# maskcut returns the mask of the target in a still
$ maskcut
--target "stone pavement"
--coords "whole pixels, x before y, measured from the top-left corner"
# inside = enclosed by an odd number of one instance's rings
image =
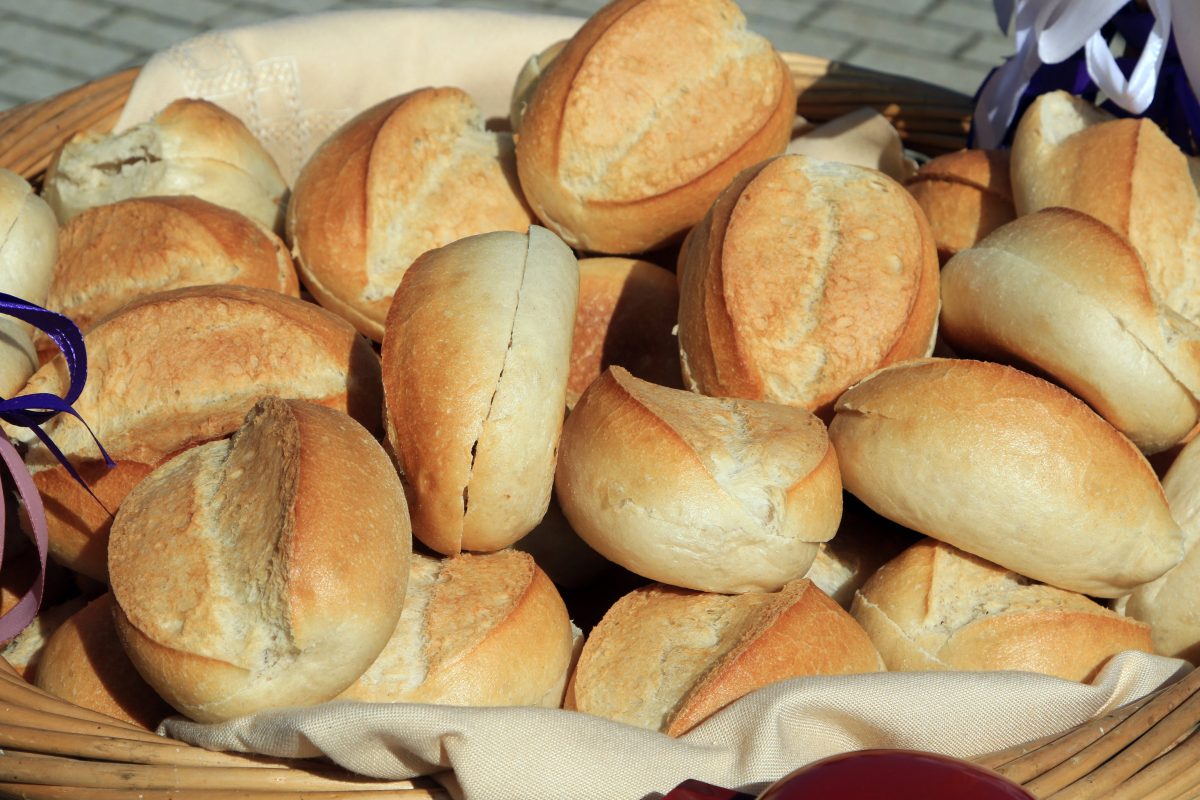
[[[292,14],[365,7],[455,6],[537,11],[587,16],[603,5],[605,0],[295,0],[0,0],[0,110],[50,95],[124,67],[140,64],[157,50],[210,29],[254,23]],[[988,70],[1013,51],[1010,42],[997,30],[990,0],[738,0],[753,29],[769,37],[778,49],[840,59],[973,93]]]

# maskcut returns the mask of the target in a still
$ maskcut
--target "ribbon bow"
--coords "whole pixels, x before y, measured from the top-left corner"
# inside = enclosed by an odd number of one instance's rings
[[[973,122],[975,146],[992,149],[1001,145],[1033,83],[1037,94],[1059,87],[1094,99],[1098,90],[1109,99],[1105,106],[1122,110],[1125,115],[1143,115],[1155,104],[1156,94],[1163,85],[1186,108],[1183,113],[1191,133],[1183,135],[1177,122],[1168,133],[1187,150],[1191,150],[1200,131],[1200,110],[1195,101],[1200,88],[1200,3],[1195,0],[1148,0],[1151,17],[1126,0],[993,0],[998,20],[1006,34],[1015,17],[1016,54],[989,76],[979,91]],[[1110,37],[1119,31],[1130,49],[1141,50],[1136,59],[1115,57],[1104,32],[1107,25]],[[1179,113],[1163,108],[1164,117],[1178,117]],[[1051,65],[1062,65],[1064,69],[1046,69]]]
[[[69,413],[87,425],[71,406],[83,390],[87,372],[86,353],[81,332],[67,317],[5,293],[0,293],[0,312],[31,324],[47,333],[63,353],[68,367],[69,387],[65,398],[42,392],[0,400],[0,418],[10,424],[30,428],[78,482],[88,488],[71,464],[40,426],[60,412]],[[43,504],[31,477],[20,456],[8,438],[0,434],[0,456],[13,477],[18,493],[26,507],[40,564],[39,573],[33,585],[10,611],[0,618],[0,642],[10,639],[26,627],[35,617],[42,600],[48,548],[48,533]],[[5,504],[4,492],[0,492],[0,568],[3,563]],[[106,463],[111,467],[114,463],[97,439],[97,445]]]

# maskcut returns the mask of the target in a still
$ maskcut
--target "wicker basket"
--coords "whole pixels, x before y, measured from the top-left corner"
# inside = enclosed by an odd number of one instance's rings
[[[0,798],[87,798],[97,800],[233,798],[278,800],[364,798],[416,800],[449,797],[433,780],[385,782],[364,778],[325,764],[215,753],[158,736],[53,697],[27,684],[0,658]],[[1200,669],[1161,692],[1070,731],[976,759],[1027,787],[1036,797],[1060,800],[1182,800],[1200,796]],[[960,93],[908,79],[809,56],[784,54],[797,86],[799,113],[814,122],[825,121],[868,104],[891,119],[909,148],[934,155],[964,147],[970,109],[970,99]],[[138,72],[134,68],[86,84],[53,97],[0,113],[0,165],[37,183],[57,148],[72,135],[84,130],[107,131],[114,125]]]

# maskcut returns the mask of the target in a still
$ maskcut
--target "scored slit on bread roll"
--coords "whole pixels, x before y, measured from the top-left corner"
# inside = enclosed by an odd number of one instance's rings
[[[1128,650],[1150,651],[1150,627],[1119,615],[1080,594],[1040,584],[943,543],[928,538],[910,547],[879,569],[856,594],[851,612],[869,635],[891,671],[950,670],[1017,670],[1038,672],[1078,681],[1090,681],[1112,655]]]
[[[442,559],[413,553],[404,609],[392,635],[380,656],[338,699],[377,702],[435,703],[468,706],[502,706],[535,705],[558,708],[561,704],[571,664],[574,636],[566,607],[553,585],[529,555],[511,549],[483,555],[464,554]]]
[[[114,521],[109,546],[109,568],[118,633],[137,670],[174,708],[198,721],[217,721],[267,708],[312,704],[330,699],[357,679],[382,651],[399,618],[404,598],[411,544],[409,520],[399,479],[386,452],[363,427],[342,412],[301,401],[267,398],[256,404],[235,436],[189,449],[156,469],[127,496]]]
[[[685,384],[700,393],[785,403],[828,416],[834,401],[848,386],[882,365],[931,353],[939,308],[937,255],[923,213],[902,186],[875,170],[789,154],[760,164],[740,173],[690,235],[680,272],[679,343]]]
[[[426,88],[393,98],[362,112],[327,139],[309,160],[297,180],[288,209],[288,230],[306,286],[320,303],[348,320],[367,336],[381,342],[390,301],[406,270],[420,254],[467,236],[499,230],[524,232],[533,220],[518,186],[511,135],[486,131],[481,115],[470,95],[456,88]]]
[[[819,543],[833,536],[840,520],[842,494],[836,456],[820,420],[800,408],[735,399],[711,398],[640,381],[619,367],[610,368],[589,387],[565,422],[555,481],[556,495],[572,528],[596,551],[632,572],[661,582],[704,591],[728,592],[771,591],[804,574],[814,559]]]
[[[88,131],[77,133],[64,144],[47,169],[43,194],[62,224],[85,209],[128,198],[162,195],[193,195],[242,213],[274,231],[281,231],[288,186],[272,157],[239,118],[213,103],[202,99],[182,98],[172,102],[150,120],[120,132],[107,135]]]
[[[387,437],[404,475],[413,517],[414,535],[430,548],[449,556],[464,550],[492,551],[508,546],[535,527],[547,511],[564,411],[573,324],[578,300],[579,270],[571,250],[545,229],[531,225],[529,233],[495,232],[466,238],[422,255],[408,270],[390,307],[382,350]]]
[[[790,71],[767,40],[747,29],[745,17],[731,0],[616,0],[593,15],[541,73],[522,116],[516,148],[520,182],[537,217],[574,248],[609,254],[639,253],[675,241],[700,219],[723,187],[742,169],[785,150],[797,104]],[[705,135],[695,135],[699,124]]]
[[[45,307],[64,314],[85,331],[135,297],[186,286],[224,284],[255,286],[299,297],[299,283],[285,244],[269,229],[236,212],[193,196],[134,198],[85,210],[65,224],[59,238],[59,253]],[[36,344],[42,362],[59,352],[51,340],[43,335]]]
[[[955,352],[1030,366],[1076,394],[1147,454],[1161,452],[1182,440],[1200,421],[1200,328],[1163,304],[1148,281],[1143,262],[1128,241],[1099,220],[1068,208],[1049,208],[1023,216],[950,259],[942,273],[942,333]]]
[[[697,592],[659,584],[635,590],[614,603],[587,639],[568,688],[565,707],[679,737],[735,700],[770,683],[805,675],[847,674],[883,671],[883,662],[867,636],[850,615],[805,579],[788,582],[779,592],[730,595]]]
[[[1182,558],[1182,537],[1153,469],[1134,445],[1077,398],[1049,382],[1002,364],[955,359],[922,359],[886,367],[848,390],[839,400],[828,434],[837,451],[845,487],[878,513],[898,523],[1034,579],[1069,590],[1100,597],[1118,597],[1165,573]]]
[[[1016,211],[1021,215],[1052,206],[1068,207],[1098,218],[1130,241],[1146,263],[1149,280],[1167,305],[1195,322],[1200,322],[1200,181],[1200,160],[1187,157],[1154,122],[1143,118],[1116,119],[1089,101],[1060,90],[1039,96],[1020,119],[1012,146],[1012,182]]]

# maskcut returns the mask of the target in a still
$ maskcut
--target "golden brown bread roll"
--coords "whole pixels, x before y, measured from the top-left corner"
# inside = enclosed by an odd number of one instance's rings
[[[557,497],[572,528],[596,551],[628,570],[657,581],[704,591],[725,592],[769,591],[803,575],[813,561],[819,543],[833,536],[840,518],[842,493],[836,455],[818,418],[800,408],[744,400],[712,398],[643,382],[614,366],[591,385],[569,416],[564,427],[555,482]]]
[[[390,302],[407,268],[423,253],[471,235],[500,230],[524,232],[533,220],[517,184],[511,136],[485,131],[481,114],[469,94],[454,88],[426,88],[385,101],[359,114],[327,139],[307,163],[296,182],[288,210],[288,231],[306,287],[322,305],[344,317],[363,333],[380,342]]]
[[[1126,239],[1093,217],[1065,208],[1050,208],[1023,216],[951,259],[942,272],[942,335],[957,353],[1031,366],[1080,397],[1147,454],[1163,451],[1182,440],[1200,421],[1200,328],[1162,304],[1149,282],[1141,259]]]
[[[255,405],[234,437],[192,448],[157,468],[128,495],[114,520],[109,545],[109,570],[119,635],[137,670],[175,709],[199,721],[217,721],[267,708],[318,703],[330,699],[355,681],[380,653],[396,625],[403,604],[411,544],[409,520],[401,486],[390,459],[371,435],[344,413],[301,401],[266,398]]]
[[[407,483],[415,537],[443,555],[468,550],[494,551],[507,546],[531,530],[547,511],[564,411],[573,322],[577,304],[579,272],[573,253],[556,237],[541,227],[531,226],[528,235],[498,232],[469,237],[422,255],[405,274],[389,313],[382,350],[387,436]]]
[[[1025,113],[1018,126],[1012,146],[1012,183],[1017,213],[1023,215],[1046,207],[1063,206],[1094,216],[1131,241],[1145,262],[1151,283],[1167,305],[1193,321],[1200,321],[1200,210],[1200,160],[1186,157],[1156,124],[1146,119],[1115,119],[1089,101],[1058,91],[1040,96]]]
[[[967,360],[923,359],[886,367],[847,391],[840,399],[828,434],[837,451],[845,487],[883,516],[1028,577],[1069,590],[1100,597],[1118,597],[1163,574],[1182,558],[1182,538],[1153,470],[1135,446],[1079,400],[1057,386],[1007,366]]]
[[[675,278],[669,271],[644,260],[612,257],[580,259],[580,293],[572,340],[571,370],[568,378],[567,407],[573,407],[584,390],[610,366],[622,366],[637,378],[673,388],[683,388],[674,328],[678,314],[678,291]]]
[[[937,255],[923,213],[901,185],[874,170],[789,154],[755,166],[738,175],[691,234],[683,264],[679,317],[679,340],[685,384],[701,393],[784,403],[827,415],[840,393],[879,366],[931,353],[939,307]]]
[[[1006,150],[962,150],[937,157],[921,166],[915,175],[904,183],[927,217],[940,260],[943,264],[958,251],[971,247],[998,227],[1013,220],[1016,215],[1010,179],[1010,153]]]
[[[558,708],[561,704],[572,659],[573,635],[565,604],[549,580],[528,554],[509,550],[483,555],[464,554],[443,559],[413,553],[404,609],[394,632],[379,657],[338,699],[377,702],[405,702],[479,706],[537,705]]]
[[[856,594],[851,612],[873,640],[889,670],[1015,670],[1039,672],[1077,681],[1091,680],[1112,655],[1127,650],[1150,651],[1150,627],[1118,615],[1080,594],[1040,584],[943,543],[928,539],[917,543],[883,566]]]
[[[105,593],[82,608],[59,626],[46,643],[40,658],[34,682],[38,687],[76,705],[114,717],[154,731],[164,718],[172,714],[172,709],[137,673],[118,639],[113,619],[112,593]]]
[[[883,671],[883,662],[865,633],[849,615],[808,580],[796,580],[774,593],[753,593],[730,596],[696,592],[658,584],[633,591],[615,604],[590,634],[569,685],[565,707],[678,736],[682,735],[722,708],[750,692],[774,682],[804,675],[861,673]]]
[[[744,16],[731,0],[616,0],[593,15],[548,66],[533,91],[521,121],[516,153],[521,184],[537,218],[575,248],[611,254],[637,253],[667,244],[698,222],[722,188],[742,169],[785,150],[797,104],[790,72],[766,39],[748,30]]]
[[[84,331],[135,297],[188,286],[219,284],[255,286],[299,297],[298,280],[285,244],[269,229],[229,209],[189,196],[130,199],[85,210],[66,224],[60,234],[59,255],[45,306],[69,317]],[[43,362],[59,351],[47,337],[40,337],[37,346]]]
[[[47,642],[56,630],[68,619],[85,606],[85,600],[79,595],[63,602],[53,605],[44,605],[32,622],[18,634],[0,647],[0,655],[22,678],[31,683],[36,680],[38,662]]]
[[[149,121],[117,134],[77,133],[58,152],[46,172],[44,196],[62,224],[85,209],[128,198],[162,195],[193,195],[240,212],[273,230],[281,231],[288,187],[273,158],[238,118],[211,102],[181,97],[167,106]]]

